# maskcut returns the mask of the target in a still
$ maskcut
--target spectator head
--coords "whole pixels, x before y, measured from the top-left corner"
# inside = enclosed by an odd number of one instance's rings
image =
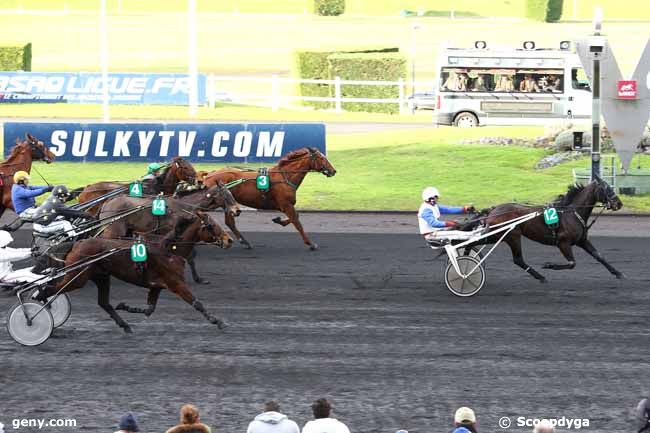
[[[181,424],[195,424],[199,423],[199,414],[198,409],[194,406],[190,404],[186,404],[181,408],[180,413],[180,420]]]
[[[312,409],[315,419],[329,418],[331,410],[331,406],[329,402],[324,397],[315,401],[312,405]]]
[[[542,419],[537,425],[536,424],[533,430],[533,433],[555,433],[555,429],[550,421],[546,419]]]
[[[635,411],[635,415],[637,423],[637,431],[639,432],[644,431],[650,428],[650,400],[644,397],[638,404]]]
[[[139,432],[139,428],[135,417],[132,413],[128,413],[120,417],[119,426],[118,426],[121,431],[132,433]]]
[[[454,417],[454,423],[455,427],[459,428],[464,428],[472,432],[476,432],[476,417],[474,412],[471,408],[467,407],[461,407],[456,410]]]
[[[280,412],[280,407],[279,403],[273,400],[266,402],[264,406],[264,411],[267,412]]]

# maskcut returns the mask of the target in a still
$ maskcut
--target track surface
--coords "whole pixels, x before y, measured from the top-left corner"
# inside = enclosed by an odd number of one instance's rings
[[[631,431],[630,410],[642,396],[648,396],[648,307],[650,303],[649,239],[595,238],[595,245],[631,279],[619,281],[583,252],[577,251],[578,268],[573,271],[543,271],[550,283],[541,286],[510,263],[509,252],[504,245],[489,259],[486,286],[475,298],[461,299],[449,294],[442,280],[443,259],[433,262],[433,254],[415,234],[315,234],[322,249],[309,253],[294,233],[255,233],[248,233],[256,248],[250,252],[237,246],[228,251],[202,247],[199,269],[213,284],[194,288],[195,293],[212,312],[225,316],[232,327],[221,333],[188,305],[164,292],[157,310],[150,318],[121,312],[134,328],[134,335],[125,335],[96,304],[96,290],[92,285],[72,294],[73,315],[43,346],[29,348],[16,345],[4,330],[0,333],[0,419],[9,433],[12,418],[76,418],[78,429],[51,429],[42,431],[110,432],[122,412],[137,412],[144,432],[160,432],[176,423],[178,407],[190,401],[200,408],[203,420],[219,432],[243,432],[264,401],[276,397],[285,411],[302,426],[310,417],[309,403],[322,395],[332,399],[336,417],[346,422],[354,432],[393,432],[401,427],[413,432],[448,432],[453,410],[463,404],[475,408],[482,432],[500,431],[496,421],[502,416],[589,418],[589,432]],[[113,303],[144,304],[145,291],[116,282],[112,295]],[[526,243],[525,248],[530,264],[539,268],[546,261],[561,259],[556,249]],[[1,321],[14,299],[0,295]],[[511,426],[510,431],[530,431]]]

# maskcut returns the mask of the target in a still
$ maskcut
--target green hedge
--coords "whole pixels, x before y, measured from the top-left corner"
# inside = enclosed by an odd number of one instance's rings
[[[345,53],[331,55],[327,58],[330,77],[339,77],[343,80],[394,81],[406,78],[407,64],[406,58],[399,54],[393,53]],[[397,86],[355,85],[341,85],[341,97],[362,98],[399,98],[399,90]],[[346,102],[341,105],[344,110],[349,111],[381,112],[394,114],[399,112],[399,104],[387,104]],[[330,86],[330,94],[334,96],[334,86]]]
[[[337,16],[343,14],[345,11],[345,0],[314,0],[314,11],[317,15],[326,16]]]
[[[298,51],[294,53],[294,69],[292,75],[298,78],[324,80],[329,78],[329,67],[327,59],[330,55],[344,53],[394,53],[400,50],[396,47],[373,47],[362,49],[352,49],[343,51],[334,49],[318,51]],[[326,97],[330,95],[330,86],[325,84],[300,84],[298,87],[298,95],[305,96]],[[303,105],[311,106],[320,109],[332,108],[334,103],[316,101],[314,102],[304,101]]]
[[[14,46],[0,47],[0,70],[5,71],[31,71],[31,65],[32,45],[30,43],[24,46]]]
[[[539,21],[552,22],[556,22],[560,20],[563,6],[563,0],[526,0],[526,16],[531,19]]]

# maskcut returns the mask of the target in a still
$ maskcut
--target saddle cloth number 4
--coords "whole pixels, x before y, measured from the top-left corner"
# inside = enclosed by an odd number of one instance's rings
[[[132,197],[142,197],[142,184],[138,182],[134,182],[129,185],[129,195]]]

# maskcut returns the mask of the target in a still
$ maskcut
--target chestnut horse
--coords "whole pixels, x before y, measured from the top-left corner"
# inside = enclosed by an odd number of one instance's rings
[[[221,329],[227,326],[224,321],[208,313],[198,299],[192,294],[184,277],[185,260],[181,257],[163,251],[153,246],[147,245],[147,261],[145,267],[137,267],[131,260],[130,251],[133,241],[96,238],[91,238],[75,242],[72,246],[69,242],[58,245],[52,253],[64,260],[65,267],[92,257],[96,257],[115,249],[115,253],[86,267],[69,272],[56,284],[41,288],[36,298],[40,301],[52,296],[62,288],[64,293],[83,288],[89,280],[94,282],[98,289],[98,303],[125,332],[132,333],[131,327],[118,314],[110,303],[110,278],[114,277],[125,282],[148,289],[147,308],[134,308],[121,303],[116,308],[131,312],[142,313],[148,316],[154,312],[161,290],[169,290],[199,311],[207,320]]]
[[[16,144],[12,150],[7,160],[0,163],[0,185],[2,188],[2,196],[0,212],[0,217],[6,209],[14,209],[11,196],[11,192],[13,184],[13,175],[18,171],[22,171],[31,172],[32,162],[35,160],[42,160],[49,164],[54,161],[55,156],[42,141],[26,132],[24,141],[16,140]]]
[[[573,244],[579,246],[604,266],[619,279],[624,278],[623,274],[608,263],[600,254],[588,239],[588,221],[597,202],[603,203],[604,207],[615,211],[620,209],[623,204],[611,186],[599,178],[584,186],[570,186],[568,191],[565,195],[561,195],[552,205],[557,210],[559,218],[559,226],[555,229],[551,229],[545,224],[542,207],[532,207],[511,203],[499,205],[491,209],[485,219],[485,225],[490,226],[504,222],[534,212],[541,212],[538,217],[520,224],[503,239],[511,249],[514,264],[523,269],[540,282],[545,283],[546,279],[524,261],[521,244],[521,236],[525,237],[539,243],[557,246],[568,262],[563,264],[547,263],[542,268],[556,270],[573,269],[576,264],[572,249]],[[496,240],[488,238],[487,244]]]
[[[143,194],[154,195],[161,193],[165,195],[172,195],[175,191],[177,184],[182,181],[186,181],[193,183],[196,176],[196,172],[193,166],[187,161],[180,157],[174,157],[171,162],[164,167],[161,174],[154,179],[143,181]],[[128,186],[128,182],[98,182],[72,191],[71,199],[77,197],[80,204],[90,201],[116,189]],[[98,204],[85,211],[95,216],[102,205]]]
[[[149,241],[159,238],[159,246],[165,249],[175,244],[177,250],[173,252],[186,258],[190,267],[194,280],[199,283],[209,284],[200,277],[195,266],[196,253],[192,244],[205,239],[201,237],[204,231],[212,233],[217,240],[206,242],[214,243],[223,248],[229,248],[232,244],[232,238],[212,219],[201,212],[221,207],[225,208],[227,213],[238,215],[240,210],[230,191],[220,184],[210,188],[193,192],[184,196],[180,199],[166,198],[167,214],[163,217],[154,217],[151,213],[150,206],[112,223],[101,235],[104,238],[118,239],[141,234]],[[137,207],[150,204],[153,199],[147,198],[138,198],[122,195],[112,199],[103,205],[98,215],[100,219],[105,219]],[[194,232],[197,236],[188,238],[187,228],[197,223],[202,223],[200,232]],[[185,238],[182,244],[178,241],[185,229]]]
[[[275,166],[268,169],[268,174],[270,178],[270,188],[266,193],[258,190],[256,184],[257,171],[232,168],[226,168],[210,172],[204,181],[207,186],[211,186],[220,181],[226,184],[235,183],[230,189],[238,203],[252,208],[268,210],[278,210],[284,213],[288,218],[283,221],[279,216],[271,220],[284,227],[292,223],[301,235],[304,242],[313,250],[317,249],[317,245],[310,240],[304,231],[295,208],[297,190],[308,172],[319,172],[328,177],[334,176],[337,172],[324,155],[317,148],[303,148],[286,154]],[[238,230],[233,217],[226,213],[225,220],[226,224],[241,243],[249,249],[251,245]]]

